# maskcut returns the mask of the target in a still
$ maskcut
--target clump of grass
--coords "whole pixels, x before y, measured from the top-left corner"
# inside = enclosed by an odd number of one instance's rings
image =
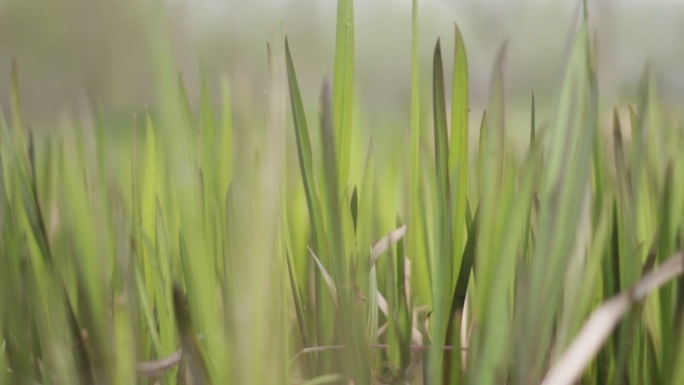
[[[616,106],[612,137],[599,130],[598,81],[587,13],[575,35],[551,122],[538,125],[532,95],[529,146],[521,158],[510,149],[504,97],[506,45],[502,45],[492,71],[490,102],[481,120],[479,149],[468,149],[469,103],[467,39],[455,25],[449,123],[442,46],[437,40],[433,58],[431,99],[419,94],[418,5],[414,0],[409,148],[405,164],[376,168],[382,161],[369,137],[367,149],[353,147],[362,130],[354,115],[354,17],[352,0],[339,0],[334,77],[321,83],[319,124],[313,124],[297,81],[295,41],[268,43],[268,117],[264,131],[234,126],[229,78],[221,82],[222,104],[215,110],[205,78],[197,115],[189,106],[182,79],[174,78],[163,45],[159,49],[159,86],[164,96],[158,107],[134,119],[131,138],[116,146],[108,139],[107,121],[100,114],[92,131],[66,121],[52,133],[34,132],[22,112],[18,65],[12,64],[10,121],[0,109],[0,331],[0,383],[82,384],[103,383],[294,383],[559,384],[684,383],[684,336],[682,332],[684,256],[680,253],[684,207],[684,155],[677,149],[684,142],[681,127],[667,120],[647,68],[644,72],[634,105]],[[388,168],[404,176],[404,196],[388,201],[394,190],[378,172]],[[628,110],[630,139],[625,139],[626,128],[617,111]],[[421,105],[432,105],[430,124],[421,120]],[[477,168],[468,167],[470,154],[477,154]],[[289,101],[290,117],[280,110]]]

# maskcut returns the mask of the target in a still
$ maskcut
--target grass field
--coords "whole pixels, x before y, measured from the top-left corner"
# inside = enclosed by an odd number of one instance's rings
[[[454,23],[454,46],[435,41],[429,85],[419,76],[418,3],[414,1],[409,114],[388,118],[387,129],[372,137],[355,92],[354,5],[352,0],[338,0],[334,64],[318,95],[301,94],[298,80],[297,41],[284,37],[267,43],[267,104],[254,111],[233,111],[240,98],[228,76],[215,84],[204,79],[196,109],[162,39],[154,52],[159,101],[131,117],[126,130],[113,130],[104,106],[93,102],[94,130],[67,115],[55,118],[53,130],[33,130],[22,110],[21,62],[12,63],[9,106],[0,108],[0,384],[473,384],[684,384],[684,289],[682,244],[684,204],[684,130],[677,109],[660,101],[650,67],[645,67],[632,105],[600,106],[594,41],[587,11],[576,27],[552,113],[542,120],[536,111],[533,93],[521,116],[519,102],[512,113],[505,100],[506,44],[502,44],[492,68],[488,107],[473,121],[469,93],[468,42]],[[254,116],[249,122],[234,119],[237,112]]]

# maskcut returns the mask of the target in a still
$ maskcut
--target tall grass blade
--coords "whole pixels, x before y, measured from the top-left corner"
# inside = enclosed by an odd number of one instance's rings
[[[444,341],[446,334],[446,328],[448,321],[448,312],[452,283],[453,267],[452,238],[453,234],[451,230],[452,222],[450,215],[452,209],[449,176],[449,155],[443,67],[440,41],[438,40],[434,50],[433,63],[433,104],[435,163],[436,178],[435,255],[432,261],[432,288],[433,310],[430,323],[430,331],[433,341]],[[428,362],[429,375],[433,377],[428,379],[428,383],[442,383],[443,357],[440,350],[439,345],[433,345]]]
[[[459,273],[461,261],[466,235],[465,223],[466,199],[468,172],[468,140],[469,126],[468,122],[469,106],[468,64],[464,42],[459,27],[454,23],[455,33],[451,117],[451,130],[449,150],[449,169],[450,175],[455,175],[455,180],[451,180],[452,192],[454,194],[452,219],[453,233],[453,250],[454,269],[452,277],[452,286],[456,284],[455,280]]]
[[[412,37],[411,60],[411,90],[410,113],[410,158],[409,181],[409,209],[408,226],[415,230],[407,237],[408,252],[412,265],[411,285],[413,289],[413,299],[426,304],[431,304],[431,296],[429,264],[429,256],[426,252],[426,241],[424,237],[426,218],[423,210],[424,206],[421,201],[421,195],[423,190],[421,178],[421,105],[418,48],[418,0],[412,0]]]
[[[350,162],[352,127],[354,80],[354,19],[353,0],[337,0],[337,20],[333,93],[333,116],[337,146],[336,152],[338,156],[339,175],[338,186],[343,190],[348,183]]]
[[[539,380],[553,336],[554,320],[550,315],[558,312],[563,289],[564,276],[573,255],[581,222],[581,209],[586,198],[591,156],[598,121],[597,112],[598,105],[595,76],[589,41],[588,27],[585,23],[576,36],[561,92],[561,97],[555,111],[554,121],[547,136],[547,162],[543,184],[540,191],[540,210],[538,243],[531,261],[530,295],[527,302],[524,322],[525,335],[538,335],[536,339],[523,342],[522,354],[526,361],[519,368],[523,382],[535,382]]]
[[[493,67],[489,106],[483,120],[483,129],[480,133],[480,188],[478,192],[480,196],[480,203],[477,208],[481,213],[478,230],[477,257],[474,271],[477,290],[473,298],[475,320],[497,319],[502,320],[508,319],[506,308],[499,305],[508,296],[506,283],[512,275],[504,273],[503,264],[507,265],[512,261],[510,253],[503,244],[509,222],[519,219],[507,212],[512,196],[512,176],[504,170],[506,155],[504,145],[504,90],[503,67],[507,46],[504,42],[499,50]],[[483,324],[483,331],[474,335],[475,354],[470,354],[469,357],[477,357],[477,365],[470,373],[470,383],[487,384],[495,383],[501,376],[501,362],[503,357],[507,326],[503,322]]]
[[[146,155],[143,194],[142,208],[142,217],[143,239],[146,236],[150,238],[156,248],[156,234],[157,236],[156,223],[157,185],[157,161],[155,131],[149,112],[146,116],[147,135],[146,140]],[[155,303],[155,295],[151,256],[149,251],[145,247],[141,247],[142,267],[146,290],[146,294],[148,299],[151,303]]]

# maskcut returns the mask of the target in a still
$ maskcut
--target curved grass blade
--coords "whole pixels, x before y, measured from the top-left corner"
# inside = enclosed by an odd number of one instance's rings
[[[320,271],[323,278],[329,290],[333,300],[337,306],[338,303],[338,295],[337,288],[335,282],[330,274],[325,268],[325,267],[316,255],[311,248],[307,247],[310,254],[313,258]]]
[[[394,230],[376,242],[371,249],[370,260],[371,266],[374,265],[378,258],[390,248],[394,244],[401,240],[405,236],[407,232],[407,225],[403,225],[398,228]]]

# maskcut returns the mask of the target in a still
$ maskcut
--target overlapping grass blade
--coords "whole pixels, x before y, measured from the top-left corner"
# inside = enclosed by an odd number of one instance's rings
[[[538,381],[553,337],[554,318],[550,314],[556,314],[563,289],[563,279],[576,243],[581,210],[585,197],[589,174],[591,154],[596,133],[598,103],[595,76],[587,26],[585,23],[577,35],[568,64],[559,102],[555,113],[554,122],[547,138],[547,165],[544,181],[540,191],[541,212],[539,220],[539,233],[537,246],[531,262],[530,296],[523,324],[526,335],[538,335],[536,339],[524,342],[521,354],[524,358],[519,367],[523,382]],[[565,231],[560,233],[560,225]]]
[[[453,268],[452,250],[452,222],[450,216],[452,211],[449,178],[449,155],[443,66],[440,40],[438,40],[434,49],[433,64],[433,104],[434,138],[436,182],[435,198],[436,202],[435,223],[435,239],[434,256],[432,260],[432,302],[433,308],[430,324],[430,331],[433,341],[444,341],[446,334]],[[434,344],[429,356],[428,364],[429,383],[441,383],[443,367],[444,363],[439,344]]]
[[[503,238],[508,235],[505,230],[516,228],[511,224],[518,219],[509,212],[513,186],[510,174],[504,172],[506,155],[504,145],[504,109],[503,66],[507,45],[503,44],[500,48],[493,66],[490,99],[486,117],[483,116],[483,129],[480,133],[480,182],[478,210],[481,214],[479,224],[474,277],[477,289],[473,299],[475,321],[491,319],[508,320],[508,310],[501,304],[507,298],[508,282],[512,275],[504,273],[502,265],[507,266],[514,260],[512,250],[505,248]],[[481,332],[474,335],[474,345],[475,353],[468,356],[477,356],[477,365],[470,373],[470,383],[491,384],[501,378],[502,363],[505,344],[507,325],[501,322],[484,324]],[[503,257],[498,254],[506,253]]]

